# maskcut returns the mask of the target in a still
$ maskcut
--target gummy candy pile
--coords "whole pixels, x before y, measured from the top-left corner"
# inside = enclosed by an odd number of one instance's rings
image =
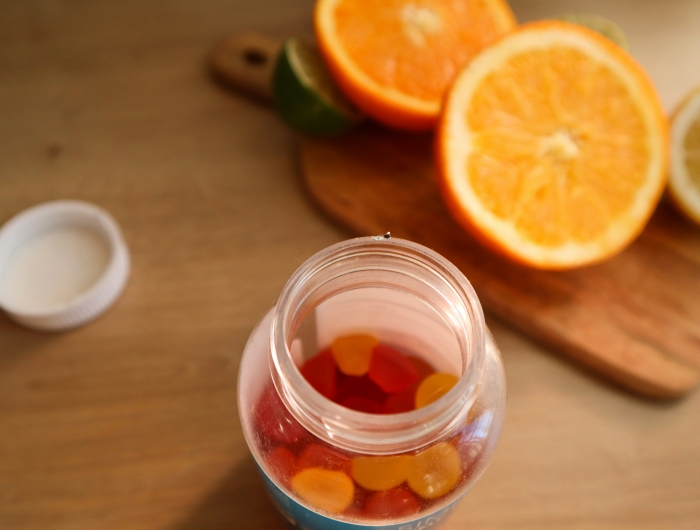
[[[316,509],[330,513],[373,519],[407,517],[428,508],[457,487],[468,476],[473,454],[465,454],[459,431],[450,441],[443,441],[416,453],[385,456],[373,456],[344,454],[307,432],[284,407],[274,387],[269,385],[255,407],[255,428],[268,467],[280,483]],[[325,397],[350,409],[377,414],[391,414],[405,412],[426,406],[443,396],[456,384],[458,378],[452,374],[436,373],[432,367],[420,358],[407,355],[369,335],[355,335],[338,337],[331,346],[306,361],[299,369],[309,383]]]

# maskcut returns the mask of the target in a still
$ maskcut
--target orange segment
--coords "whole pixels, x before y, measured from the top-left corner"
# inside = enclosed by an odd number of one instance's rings
[[[481,50],[515,27],[515,19],[505,0],[420,0],[387,0],[371,3],[361,0],[319,0],[316,5],[315,24],[317,40],[332,73],[348,97],[375,119],[396,127],[408,129],[428,129],[434,126],[440,111],[443,95],[459,71]]]
[[[414,456],[409,465],[407,478],[409,487],[420,496],[427,499],[434,499],[446,494],[456,486],[461,476],[461,464],[459,455],[456,449],[448,443],[441,442]]]
[[[354,485],[352,481],[345,473],[319,468],[307,468],[295,475],[291,480],[292,488],[298,496],[314,507],[332,513],[341,513],[352,504],[354,493]]]
[[[352,465],[352,475],[354,479],[360,486],[373,491],[384,491],[398,486],[406,480],[409,466],[412,457],[403,455],[397,456],[375,456],[359,457],[353,458]]]
[[[427,377],[418,387],[415,398],[416,409],[424,407],[436,401],[449,392],[454,386],[458,382],[459,378],[453,375],[445,373],[436,373]]]
[[[340,371],[346,375],[359,376],[365,375],[368,372],[373,349],[379,345],[379,341],[375,338],[369,335],[361,334],[343,336],[336,338],[331,345],[331,349],[333,356]]]
[[[458,77],[449,94],[439,129],[437,152],[440,181],[446,203],[457,220],[484,243],[516,260],[540,268],[565,269],[600,261],[623,249],[642,229],[658,201],[664,185],[667,154],[667,127],[661,104],[644,70],[625,52],[595,32],[566,22],[547,21],[525,25],[482,52]]]

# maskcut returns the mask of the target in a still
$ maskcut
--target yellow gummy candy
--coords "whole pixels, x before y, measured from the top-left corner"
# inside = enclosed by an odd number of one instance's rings
[[[453,375],[445,373],[435,373],[425,378],[420,384],[416,392],[415,399],[416,409],[424,407],[436,401],[450,391],[454,386],[458,382],[459,378]]]
[[[407,478],[409,487],[420,496],[427,499],[434,499],[446,494],[456,486],[460,479],[462,471],[459,453],[450,443],[441,442],[414,456],[409,463]]]
[[[354,485],[352,481],[345,473],[315,467],[302,470],[292,478],[291,485],[296,494],[315,508],[336,514],[344,511],[352,503],[354,496]]]
[[[404,455],[394,456],[358,457],[352,459],[352,475],[354,479],[360,486],[373,491],[385,491],[397,487],[407,479],[408,467],[412,457]]]
[[[380,343],[377,339],[369,335],[363,334],[357,334],[338,337],[333,342],[331,346],[331,350],[336,363],[340,371],[347,375],[356,376],[360,376],[364,375],[368,372],[372,351]]]

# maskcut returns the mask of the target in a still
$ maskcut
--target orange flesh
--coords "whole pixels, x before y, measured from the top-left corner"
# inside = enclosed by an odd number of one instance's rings
[[[447,2],[443,0],[424,0],[419,4],[401,0],[385,0],[368,5],[365,0],[341,0],[334,13],[336,35],[355,65],[374,82],[384,87],[391,87],[404,94],[427,101],[439,101],[456,74],[480,50],[497,39],[507,29],[482,2]]]
[[[608,228],[610,222],[629,208],[640,185],[644,183],[650,157],[647,144],[647,133],[638,109],[633,105],[622,82],[604,66],[575,49],[561,47],[531,51],[513,57],[482,81],[474,94],[466,119],[473,134],[474,151],[467,160],[467,173],[478,199],[498,217],[509,220],[523,237],[543,246],[556,246],[572,241],[583,243],[600,237]]]

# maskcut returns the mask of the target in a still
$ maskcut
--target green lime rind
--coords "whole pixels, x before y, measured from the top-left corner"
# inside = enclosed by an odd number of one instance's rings
[[[293,128],[307,134],[317,136],[335,136],[350,130],[362,121],[363,116],[342,93],[332,79],[318,50],[313,46],[293,37],[285,42],[276,62],[273,77],[273,91],[275,103],[280,116]]]
[[[593,30],[608,38],[625,51],[629,51],[629,43],[627,37],[619,26],[610,20],[599,15],[582,13],[570,13],[556,16],[555,19],[575,23]]]

